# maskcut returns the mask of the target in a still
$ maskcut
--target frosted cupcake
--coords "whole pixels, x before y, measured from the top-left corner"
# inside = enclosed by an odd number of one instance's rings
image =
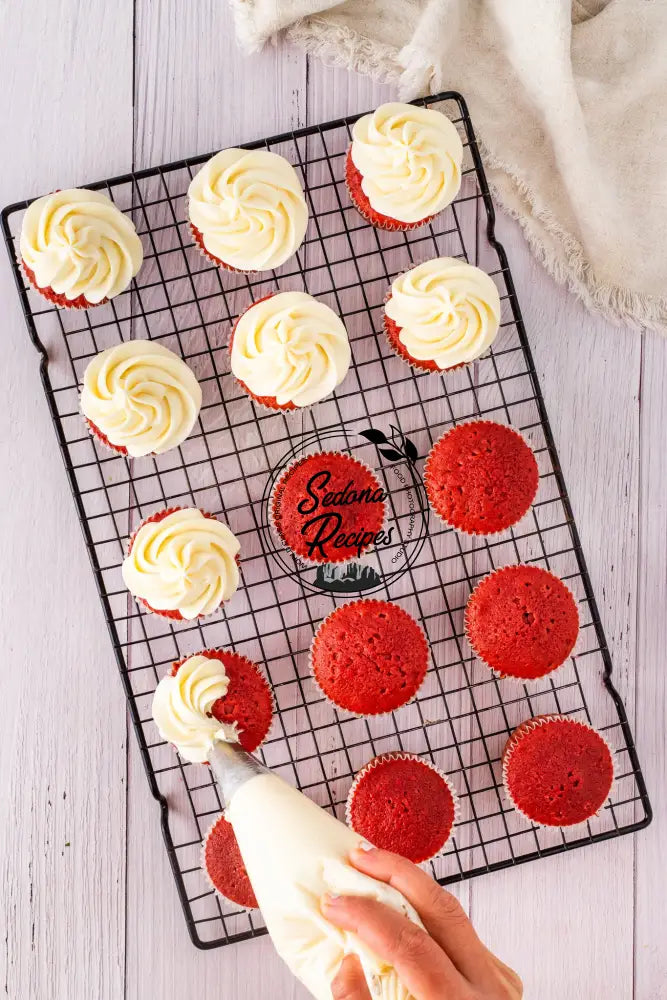
[[[207,649],[174,663],[169,674],[160,680],[153,697],[152,714],[162,738],[175,746],[181,756],[189,762],[203,763],[207,761],[212,743],[217,740],[237,742],[248,752],[253,753],[264,740],[270,728],[273,712],[273,700],[267,680],[257,665],[237,652],[221,649]]]
[[[495,283],[483,270],[455,258],[441,257],[427,261],[398,276],[393,282],[385,306],[384,327],[390,344],[397,354],[415,368],[428,372],[443,372],[470,363],[485,354],[491,346],[498,332],[501,316],[500,297]]]
[[[193,178],[188,189],[189,216],[193,238],[205,256],[218,265],[230,270],[249,272],[270,270],[278,267],[291,257],[302,243],[307,228],[308,212],[299,178],[290,163],[281,156],[263,149],[251,150],[232,148],[219,152],[208,161]]]
[[[239,384],[252,399],[266,407],[276,410],[292,410],[309,406],[330,395],[343,380],[349,368],[351,355],[347,332],[341,320],[327,305],[304,292],[278,292],[255,302],[237,320],[230,339],[231,369]]]
[[[71,189],[56,192],[38,199],[28,207],[23,220],[20,238],[20,255],[24,270],[30,284],[47,299],[59,307],[72,308],[86,308],[104,303],[126,289],[141,267],[143,256],[142,245],[131,220],[119,210],[105,194],[87,189]]]
[[[123,580],[130,593],[150,611],[160,616],[176,620],[193,620],[212,613],[237,590],[239,582],[238,556],[241,545],[230,529],[216,518],[195,508],[172,508],[158,512],[144,521],[131,537],[127,555],[122,565]]]
[[[85,370],[80,401],[81,410],[94,436],[116,452],[135,458],[151,454],[161,454],[181,444],[191,432],[200,410],[202,395],[199,383],[186,363],[166,347],[150,340],[137,340],[122,343],[99,353],[90,362]]]
[[[425,224],[454,200],[460,188],[463,147],[455,126],[441,112],[401,103],[387,103],[356,121],[352,131],[352,142],[346,159],[346,183],[351,199],[362,216],[378,228],[392,230],[409,230]]]

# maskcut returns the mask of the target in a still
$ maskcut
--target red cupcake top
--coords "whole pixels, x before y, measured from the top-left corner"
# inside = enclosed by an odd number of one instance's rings
[[[193,655],[198,655],[217,660],[223,664],[229,683],[226,695],[214,702],[211,710],[212,714],[218,721],[229,725],[236,723],[240,732],[239,743],[248,752],[253,753],[266,737],[271,724],[273,711],[273,701],[268,683],[258,666],[247,658],[233,651],[218,649],[207,649],[196,654],[190,654],[172,665],[171,674],[175,675],[182,664]]]
[[[217,891],[232,902],[247,908],[256,908],[258,904],[244,864],[232,825],[221,815],[209,830],[204,843],[203,866],[211,882]]]
[[[360,556],[373,546],[391,543],[391,530],[383,531],[386,493],[374,472],[355,458],[338,452],[323,452],[305,456],[290,465],[281,475],[274,488],[271,501],[271,510],[273,525],[280,538],[291,551],[309,563],[341,563]]]
[[[428,665],[428,644],[420,627],[410,614],[394,603],[368,599],[363,599],[340,606],[326,618],[317,631],[311,647],[311,663],[315,679],[326,696],[337,706],[359,715],[373,715],[389,712],[407,703],[414,695],[424,679]]]
[[[507,743],[503,757],[503,778],[508,795],[518,809],[530,820],[548,826],[570,826],[587,820],[598,812],[608,797],[613,783],[613,759],[609,748],[602,736],[589,726],[574,719],[561,716],[541,716],[523,723],[514,732]]]
[[[517,432],[506,426],[494,422],[481,420],[461,424],[451,429],[433,445],[426,462],[424,479],[428,499],[433,509],[447,524],[464,532],[485,535],[504,530],[519,521],[527,512],[536,495],[539,478],[537,463],[531,449]]]
[[[521,679],[535,679],[546,675],[562,664],[572,652],[578,635],[579,621],[576,603],[570,591],[558,577],[537,566],[517,565],[503,568],[486,576],[470,595],[465,614],[466,634],[473,650],[487,665],[501,674]]]
[[[447,781],[436,769],[418,757],[390,753],[377,758],[364,768],[357,777],[348,797],[347,816],[348,822],[355,831],[379,848],[398,853],[416,863],[424,861],[441,851],[450,836],[454,824],[456,808],[455,799]]]

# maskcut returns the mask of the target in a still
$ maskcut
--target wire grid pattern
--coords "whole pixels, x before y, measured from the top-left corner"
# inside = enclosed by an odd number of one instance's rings
[[[185,193],[204,156],[94,184],[134,219],[145,249],[144,265],[129,290],[105,305],[83,311],[55,309],[27,285],[15,260],[24,203],[5,209],[3,225],[32,339],[42,353],[42,375],[153,795],[160,802],[163,833],[192,941],[200,947],[213,947],[265,932],[260,915],[229,904],[213,892],[200,868],[201,839],[222,808],[216,787],[206,767],[186,764],[161,740],[150,715],[153,690],[173,661],[206,647],[229,646],[262,664],[273,686],[277,711],[261,755],[269,766],[340,817],[354,773],[373,756],[393,749],[423,754],[448,773],[460,797],[460,819],[446,850],[429,864],[443,884],[639,829],[650,821],[650,807],[623,706],[609,679],[611,666],[505,256],[493,233],[493,210],[466,107],[459,95],[445,94],[415,102],[444,110],[459,128],[465,146],[463,185],[456,202],[426,226],[410,232],[381,232],[366,224],[351,205],[344,184],[344,161],[354,117],[254,143],[288,157],[301,176],[311,212],[306,239],[296,256],[271,275],[246,275],[221,271],[200,254],[188,229]],[[308,652],[313,633],[320,621],[346,596],[323,592],[287,553],[278,558],[267,520],[267,486],[288,455],[333,443],[375,467],[387,487],[400,546],[407,538],[401,497],[413,491],[426,526],[403,570],[390,578],[380,562],[380,597],[396,600],[420,621],[430,642],[431,666],[416,700],[386,717],[356,718],[323,700],[310,674]],[[354,365],[333,397],[301,413],[272,413],[254,406],[230,376],[226,346],[235,317],[251,302],[276,289],[305,289],[339,312],[350,334]],[[97,352],[127,338],[157,339],[188,361],[203,387],[203,403],[197,428],[181,447],[158,457],[126,460],[93,441],[78,410],[78,391],[86,365]],[[456,256],[481,265],[498,285],[502,306],[501,330],[487,358],[444,376],[419,374],[394,355],[382,332],[382,306],[391,279],[415,263],[435,255]],[[126,593],[119,571],[129,535],[141,519],[174,504],[198,506],[224,519],[241,541],[242,585],[224,609],[197,623],[173,623],[142,611]],[[513,529],[488,539],[466,537],[447,528],[424,506],[419,474],[430,445],[453,424],[479,415],[512,425],[523,433],[535,451],[540,471],[540,487],[532,511]],[[463,632],[463,610],[472,587],[489,571],[520,561],[544,566],[564,578],[578,601],[582,626],[574,657],[549,678],[527,685],[497,678],[472,656]],[[601,729],[616,755],[616,780],[611,799],[589,824],[568,830],[536,828],[515,812],[502,790],[500,758],[508,734],[524,719],[549,711],[570,714]],[[419,450],[419,463],[386,461],[358,432],[372,426],[392,435],[392,425],[410,438]]]

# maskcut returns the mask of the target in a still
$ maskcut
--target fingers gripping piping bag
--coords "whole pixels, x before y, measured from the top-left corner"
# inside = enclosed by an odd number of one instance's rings
[[[422,927],[417,913],[398,891],[357,871],[348,862],[350,851],[359,845],[359,837],[353,831],[270,771],[234,743],[214,742],[208,759],[226,803],[226,818],[231,822],[262,914],[277,951],[293,973],[318,1000],[332,1000],[331,984],[345,955],[353,952],[359,956],[371,996],[380,1000],[415,1000],[401,983],[395,968],[370,951],[355,934],[339,929],[325,919],[319,905],[324,892],[372,897],[391,907]]]

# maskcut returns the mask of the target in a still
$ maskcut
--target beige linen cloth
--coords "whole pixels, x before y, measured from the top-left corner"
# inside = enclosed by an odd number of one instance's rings
[[[566,284],[590,308],[614,320],[667,333],[667,0],[383,0],[231,0],[239,43],[251,52],[280,33],[325,59],[396,83],[403,99],[448,89],[459,90],[468,102],[495,197],[520,222],[536,255],[559,282]]]

